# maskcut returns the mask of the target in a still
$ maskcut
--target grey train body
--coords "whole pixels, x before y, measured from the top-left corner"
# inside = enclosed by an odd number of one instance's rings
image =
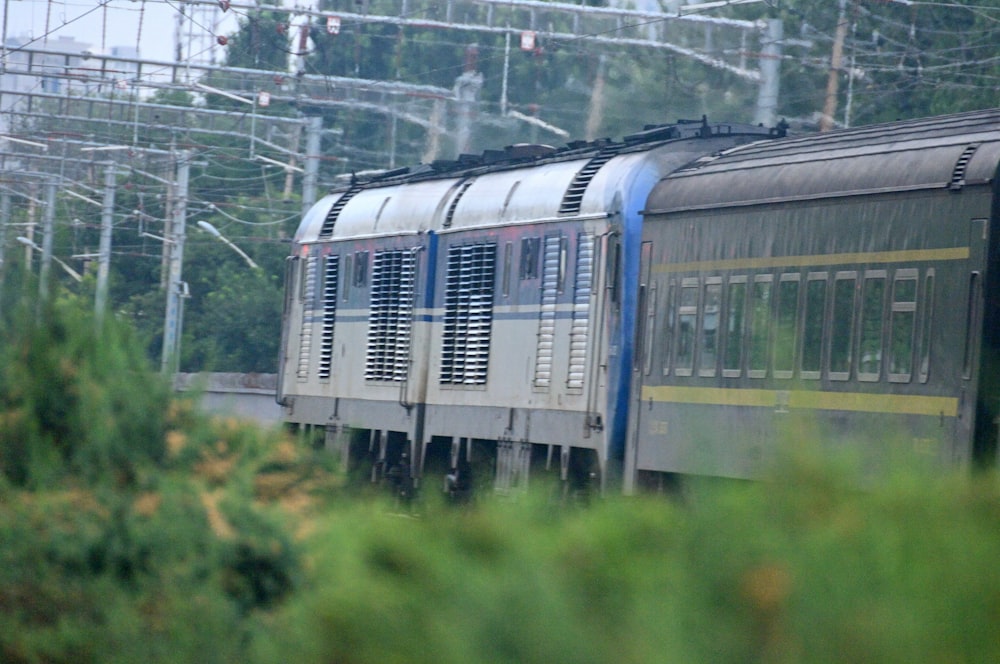
[[[807,413],[825,438],[854,440],[891,425],[917,446],[955,464],[996,448],[996,380],[998,309],[996,255],[990,232],[997,222],[996,170],[1000,152],[1000,113],[986,112],[792,138],[756,127],[688,122],[652,128],[622,141],[577,142],[562,149],[526,145],[353,181],[315,204],[299,225],[288,266],[278,397],[288,423],[325,427],[327,442],[376,480],[392,470],[414,484],[476,470],[477,480],[504,492],[526,486],[531,469],[550,468],[570,484],[629,490],[677,472],[755,478],[767,468],[789,423]]]

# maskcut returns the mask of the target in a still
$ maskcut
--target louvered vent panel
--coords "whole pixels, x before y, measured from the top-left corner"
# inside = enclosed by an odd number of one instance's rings
[[[340,214],[346,205],[361,189],[359,183],[352,183],[350,187],[333,205],[325,218],[319,235],[320,239],[327,239],[332,237],[336,222]]]
[[[318,256],[309,256],[306,260],[304,268],[306,271],[302,298],[303,306],[302,327],[300,333],[300,349],[297,376],[301,381],[309,378],[309,362],[311,354],[313,321],[312,312],[315,302]]]
[[[561,237],[556,234],[545,238],[543,253],[543,266],[540,317],[537,338],[536,361],[534,384],[538,387],[548,387],[551,383],[555,333],[557,293],[560,267]]]
[[[587,187],[601,167],[616,155],[621,146],[615,145],[604,148],[598,152],[592,159],[588,161],[574,177],[564,194],[559,210],[559,215],[571,215],[580,213],[583,197]]]
[[[587,353],[589,339],[590,303],[593,282],[594,240],[592,234],[581,234],[578,239],[577,248],[576,275],[570,336],[570,348],[567,384],[568,388],[583,388]]]
[[[965,184],[965,176],[968,165],[980,144],[976,143],[968,145],[960,156],[955,165],[949,186],[950,190],[959,190],[963,188]]]
[[[474,183],[475,179],[471,178],[461,184],[453,199],[449,205],[443,224],[443,228],[451,228],[455,212],[458,204],[461,199],[470,186]]]
[[[445,291],[440,384],[485,384],[487,380],[493,309],[493,293],[496,253],[496,243],[487,243],[449,247]]]
[[[323,305],[323,319],[321,335],[321,351],[318,374],[320,379],[330,379],[331,373],[333,351],[334,329],[336,317],[337,296],[339,284],[339,256],[330,255],[326,257],[322,291]]]
[[[365,377],[369,380],[403,381],[407,379],[412,327],[413,305],[415,290],[416,252],[409,250],[387,250],[376,252],[373,260],[366,369]]]

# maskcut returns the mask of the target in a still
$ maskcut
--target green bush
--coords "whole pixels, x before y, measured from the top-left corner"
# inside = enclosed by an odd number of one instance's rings
[[[98,331],[92,318],[79,313],[74,304],[58,303],[40,309],[38,317],[25,311],[4,329],[0,373],[0,472],[16,486],[41,486],[67,475],[84,475],[91,481],[104,476],[125,484],[135,483],[136,463],[163,459],[164,417],[170,394],[166,380],[151,371],[124,328],[111,322]]]
[[[817,452],[792,454],[766,483],[690,480],[678,499],[605,497],[584,508],[553,501],[551,488],[511,501],[481,499],[458,508],[427,499],[406,514],[369,492],[345,492],[331,460],[302,441],[229,418],[207,417],[189,400],[173,398],[163,381],[143,367],[126,333],[110,329],[99,341],[92,321],[57,306],[0,331],[0,662],[221,662],[455,663],[752,662],[1000,662],[1000,574],[1000,484],[995,474],[948,474],[883,456],[875,474],[863,462],[834,464]]]
[[[301,556],[293,537],[296,514],[282,511],[276,504],[292,490],[303,491],[299,479],[323,480],[322,474],[291,441],[248,424],[201,414],[191,401],[174,398],[162,377],[148,370],[128,334],[111,323],[99,335],[92,319],[67,305],[56,305],[37,315],[29,311],[1,330],[4,360],[0,369],[0,662],[242,662],[260,610],[278,604],[300,578]],[[256,481],[278,466],[284,469],[287,481],[260,498]]]
[[[920,477],[859,492],[855,479],[809,465],[790,468],[772,483],[695,483],[682,506],[652,498],[606,499],[583,511],[557,511],[548,503],[487,504],[470,511],[444,511],[408,519],[371,506],[333,512],[310,544],[311,578],[277,613],[276,630],[256,648],[258,661],[343,662],[893,662],[998,661],[1000,637],[994,627],[1000,615],[1000,577],[992,571],[1000,549],[1000,491],[994,477]]]

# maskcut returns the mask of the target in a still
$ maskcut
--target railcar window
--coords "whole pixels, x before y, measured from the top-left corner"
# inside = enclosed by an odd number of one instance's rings
[[[676,280],[670,280],[667,291],[664,313],[664,322],[662,339],[663,375],[669,375],[672,367],[672,352],[674,336],[676,332],[675,319],[675,302]]]
[[[716,375],[718,356],[718,339],[719,319],[721,311],[722,289],[721,277],[711,277],[706,279],[703,291],[703,304],[701,308],[701,333],[698,364],[700,376],[709,377]]]
[[[364,287],[367,285],[368,275],[369,251],[359,251],[355,253],[354,264],[354,271],[352,281],[353,286],[358,287]]]
[[[862,291],[858,377],[862,381],[877,381],[880,377],[882,364],[884,315],[885,310],[886,272],[882,270],[866,272]]]
[[[301,297],[301,292],[300,274],[303,262],[299,256],[294,255],[287,257],[284,266],[284,276],[283,289],[286,314],[291,302],[296,301]]]
[[[802,344],[801,377],[809,379],[816,379],[820,378],[822,366],[822,349],[824,332],[826,328],[825,316],[827,308],[826,304],[828,279],[827,273],[810,273],[807,277],[807,283],[805,295],[805,308],[803,318],[803,337]]]
[[[346,302],[349,298],[350,292],[350,287],[352,279],[353,258],[352,254],[348,253],[344,256],[343,274],[346,276],[341,280],[343,284],[342,289],[342,300]]]
[[[750,304],[750,322],[751,326],[749,350],[749,368],[748,375],[752,378],[766,378],[769,355],[769,340],[770,330],[772,289],[773,275],[756,275],[754,280]]]
[[[539,277],[539,261],[541,245],[541,239],[537,237],[531,238],[523,238],[521,242],[520,270],[519,272],[521,280],[533,279]]]
[[[510,283],[513,249],[513,242],[507,241],[504,246],[502,289],[502,294],[506,299],[510,294]]]
[[[723,361],[723,377],[740,377],[743,361],[743,342],[745,335],[746,321],[745,317],[746,307],[747,276],[736,276],[729,279],[726,306],[726,322]]]
[[[284,264],[283,294],[282,321],[289,321],[293,313],[293,306],[302,313],[304,319],[304,312],[301,307],[297,307],[299,295],[297,292],[299,285],[299,273],[302,268],[302,260],[298,255],[288,256]],[[283,347],[290,338],[286,338],[283,330],[281,345]]]
[[[610,301],[616,305],[615,310],[618,311],[619,299],[619,282],[621,259],[621,245],[613,238],[610,242],[611,246],[610,253],[610,260],[607,269],[607,283],[606,287],[610,292]]]
[[[678,312],[678,324],[675,369],[675,374],[679,376],[691,376],[693,367],[696,337],[696,330],[698,311],[699,283],[697,278],[684,278],[681,285]]]
[[[777,324],[775,332],[774,367],[774,375],[778,378],[791,378],[794,372],[797,341],[797,331],[799,315],[799,295],[801,274],[796,273],[790,274],[786,273],[781,275],[778,287],[777,300]]]
[[[935,272],[934,268],[929,268],[925,277],[922,298],[922,304],[920,308],[921,323],[920,346],[919,356],[920,360],[918,378],[921,383],[926,383],[929,378],[930,367],[931,331],[933,326],[934,310],[934,294]]]
[[[830,355],[829,376],[831,380],[846,380],[850,378],[853,345],[857,275],[855,271],[837,272],[834,279],[834,286],[830,332]]]
[[[566,290],[566,262],[569,251],[569,240],[565,237],[559,237],[559,272],[556,281],[556,290],[561,293]]]
[[[642,371],[643,375],[649,375],[652,367],[652,340],[655,336],[655,321],[658,290],[658,286],[656,282],[651,282],[647,288],[646,303],[646,315],[645,328],[641,333],[643,353],[643,362]]]
[[[979,272],[972,272],[970,276],[967,311],[965,346],[963,360],[963,379],[968,380],[972,378],[974,362],[975,347],[981,319],[981,280]]]
[[[914,339],[916,316],[917,284],[917,269],[899,269],[894,276],[891,309],[889,323],[888,376],[889,382],[909,382],[912,374]]]

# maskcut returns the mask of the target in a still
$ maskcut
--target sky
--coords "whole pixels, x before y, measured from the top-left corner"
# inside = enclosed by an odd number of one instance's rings
[[[28,36],[39,39],[34,45],[41,48],[46,33],[51,41],[63,35],[90,44],[94,52],[106,52],[116,46],[138,47],[140,57],[151,60],[173,61],[175,53],[174,45],[178,14],[186,5],[178,0],[0,0],[6,13],[6,37]],[[216,34],[230,34],[236,30],[237,11],[233,10],[225,13],[202,5],[188,7],[189,17],[183,29],[184,41],[200,46],[210,44]],[[220,17],[223,21],[217,26],[213,25]]]

